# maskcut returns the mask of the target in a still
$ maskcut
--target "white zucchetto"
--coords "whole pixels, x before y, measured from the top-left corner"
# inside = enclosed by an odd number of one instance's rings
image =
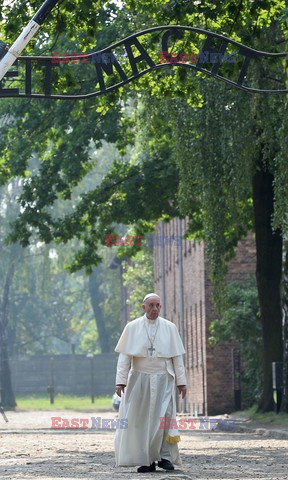
[[[148,298],[153,297],[158,297],[160,301],[160,299],[159,295],[155,294],[157,293],[150,293],[146,295],[143,300],[143,304]]]

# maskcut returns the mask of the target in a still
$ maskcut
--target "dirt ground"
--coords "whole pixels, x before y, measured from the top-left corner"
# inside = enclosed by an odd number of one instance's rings
[[[63,411],[65,412],[7,412],[9,423],[5,423],[0,415],[0,479],[22,480],[93,479],[105,480],[120,479],[126,480],[139,479],[174,480],[179,479],[248,480],[288,480],[288,431],[285,427],[275,432],[257,425],[248,425],[239,421],[234,431],[214,430],[189,430],[181,431],[181,441],[179,445],[183,464],[182,468],[170,473],[158,468],[155,473],[137,474],[136,467],[116,468],[114,462],[114,449],[113,445],[115,430],[92,429],[92,417],[106,419],[117,418],[117,413],[101,412],[79,414],[79,412]],[[51,416],[66,419],[66,426],[71,424],[72,418],[87,419],[88,429],[51,429]]]

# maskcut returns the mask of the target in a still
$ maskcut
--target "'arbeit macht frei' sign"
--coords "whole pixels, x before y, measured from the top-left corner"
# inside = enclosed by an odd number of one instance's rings
[[[61,99],[82,99],[98,96],[112,91],[148,73],[161,68],[181,67],[212,76],[240,89],[255,93],[288,93],[282,79],[277,78],[277,70],[287,53],[270,53],[258,51],[220,35],[196,28],[180,26],[158,26],[132,35],[102,50],[91,53],[53,51],[50,56],[23,56],[18,59],[7,73],[0,84],[0,97],[17,97]],[[267,74],[260,87],[252,84],[251,66],[264,66]]]

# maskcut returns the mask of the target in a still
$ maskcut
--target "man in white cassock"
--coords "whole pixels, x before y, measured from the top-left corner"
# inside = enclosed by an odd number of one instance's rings
[[[176,386],[183,399],[186,394],[186,378],[182,356],[185,352],[180,336],[176,327],[173,323],[159,316],[161,307],[160,298],[156,293],[150,293],[144,297],[142,308],[145,314],[127,324],[121,336],[115,349],[119,354],[116,381],[116,393],[122,397],[119,412],[120,425],[124,425],[128,427],[116,429],[115,446],[116,466],[141,466],[136,470],[140,473],[151,472],[156,470],[155,462],[158,462],[158,467],[168,470],[174,470],[173,464],[181,465],[178,446],[180,439],[176,421]]]

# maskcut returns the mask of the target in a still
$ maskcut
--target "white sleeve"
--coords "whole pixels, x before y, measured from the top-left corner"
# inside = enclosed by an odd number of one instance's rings
[[[129,372],[131,365],[131,356],[128,355],[120,352],[117,365],[116,384],[117,385],[121,384],[123,385],[127,385],[127,381]]]
[[[185,369],[182,355],[177,356],[173,357],[172,358],[176,379],[176,386],[182,385],[186,385],[187,383],[185,372]]]

